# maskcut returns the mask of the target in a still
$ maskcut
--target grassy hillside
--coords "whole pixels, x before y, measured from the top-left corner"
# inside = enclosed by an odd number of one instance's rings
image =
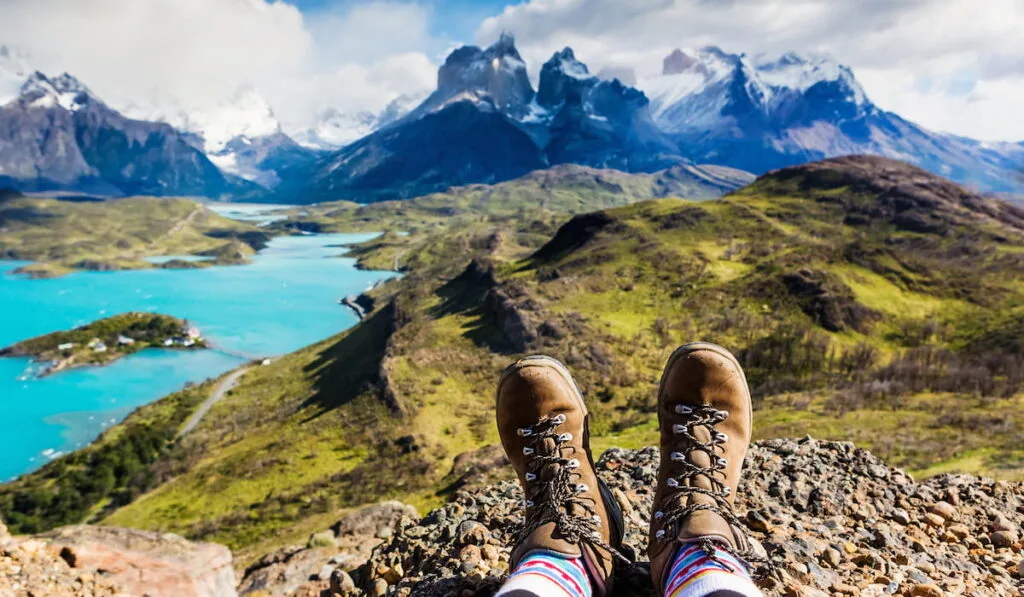
[[[578,377],[594,415],[594,448],[645,446],[655,441],[655,390],[661,367],[674,345],[699,338],[731,347],[745,364],[757,402],[755,433],[759,438],[803,434],[854,441],[919,474],[960,469],[1010,479],[1024,479],[1024,278],[1024,211],[976,196],[915,168],[876,158],[833,160],[774,173],[723,199],[700,202],[664,198],[560,220],[552,211],[504,217],[459,217],[426,233],[392,234],[359,248],[365,260],[400,260],[408,274],[373,291],[375,309],[354,329],[249,372],[190,436],[166,446],[149,470],[173,471],[137,500],[96,517],[111,524],[166,530],[225,543],[240,551],[240,563],[271,546],[303,538],[340,508],[397,496],[422,508],[444,500],[474,457],[455,458],[497,441],[492,415],[495,377],[508,362],[524,353],[545,352],[564,360]],[[0,516],[11,519],[23,495],[47,491],[48,467],[0,491]]]
[[[142,197],[94,202],[76,202],[34,197],[14,197],[0,200],[0,257],[37,262],[24,268],[24,273],[37,276],[59,275],[75,269],[130,269],[154,267],[145,261],[146,257],[209,253],[220,262],[231,262],[251,254],[267,240],[268,234],[256,227],[219,216],[198,203],[187,199]]]

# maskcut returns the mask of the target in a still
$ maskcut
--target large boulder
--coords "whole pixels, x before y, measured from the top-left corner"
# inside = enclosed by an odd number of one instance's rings
[[[95,576],[99,575],[128,594],[159,597],[236,597],[236,582],[232,566],[232,554],[225,546],[209,543],[194,543],[176,535],[129,529],[87,526],[82,525],[62,528],[40,536],[47,543],[51,552],[58,554],[65,563],[80,574]]]

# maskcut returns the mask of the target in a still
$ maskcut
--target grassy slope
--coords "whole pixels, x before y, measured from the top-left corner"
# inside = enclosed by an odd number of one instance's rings
[[[909,232],[879,216],[865,224],[846,220],[858,207],[875,205],[876,197],[841,186],[808,193],[798,180],[761,182],[723,200],[698,203],[676,200],[647,201],[565,226],[540,253],[530,256],[551,238],[557,214],[531,211],[532,218],[455,213],[446,227],[372,242],[362,248],[366,259],[401,257],[407,275],[374,291],[377,308],[361,326],[248,373],[191,435],[170,447],[154,468],[174,471],[163,484],[104,519],[108,523],[182,532],[188,536],[222,541],[239,550],[241,565],[269,547],[296,540],[342,508],[395,496],[425,508],[442,500],[455,477],[449,474],[454,456],[496,441],[492,418],[493,382],[503,366],[523,352],[543,351],[563,359],[578,377],[594,412],[595,447],[649,445],[654,436],[654,392],[662,363],[676,344],[701,337],[740,351],[758,399],[757,436],[811,435],[854,440],[919,473],[961,469],[1009,478],[1024,478],[1022,398],[1000,364],[974,362],[965,349],[998,345],[997,356],[1012,360],[1022,353],[1013,330],[1024,322],[1024,285],[1018,275],[1024,243],[1016,232],[983,217],[957,215],[944,234]],[[525,344],[496,312],[487,276],[462,274],[473,257],[492,262],[501,293],[538,334]],[[818,287],[820,294],[790,291],[787,274]],[[12,489],[21,494],[47,474],[45,469]],[[345,230],[344,216],[330,224]]]
[[[26,268],[26,272],[35,275],[59,275],[77,268],[94,268],[131,269],[151,267],[143,258],[154,256],[196,254],[230,248],[244,256],[253,253],[252,247],[236,238],[265,239],[265,234],[255,227],[225,218],[188,199],[140,197],[99,202],[73,202],[42,198],[22,197],[0,201],[0,257],[38,262]]]

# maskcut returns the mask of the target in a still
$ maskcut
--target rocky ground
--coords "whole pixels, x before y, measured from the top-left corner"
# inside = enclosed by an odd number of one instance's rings
[[[1024,595],[1024,485],[961,475],[945,475],[918,482],[851,444],[806,440],[771,440],[752,446],[736,506],[757,545],[772,557],[780,572],[762,585],[767,596],[806,597],[840,595],[924,597],[958,595],[985,597]],[[491,596],[508,570],[509,541],[520,519],[521,489],[512,481],[492,481],[508,471],[493,446],[461,458],[461,488],[450,503],[420,519],[413,508],[389,501],[348,513],[329,529],[311,536],[305,545],[283,548],[264,557],[246,570],[236,592],[247,597],[348,597],[356,595],[446,597]],[[226,547],[192,543],[172,535],[98,527],[68,527],[35,538],[11,538],[0,524],[0,597],[127,597],[134,595],[189,597],[234,597],[236,590]],[[612,489],[628,520],[624,552],[638,563],[619,567],[615,596],[654,596],[643,555],[658,462],[656,448],[634,451],[611,449],[599,459],[599,473]]]
[[[753,446],[747,461],[737,507],[752,536],[775,561],[780,573],[763,584],[766,595],[805,596],[841,595],[926,597],[946,595],[994,596],[1024,595],[1021,528],[1024,523],[1024,485],[960,475],[944,475],[919,482],[848,443],[806,440],[771,440]],[[492,594],[508,568],[508,544],[520,515],[521,491],[513,481],[461,491],[451,503],[404,527],[376,551],[368,564],[350,574],[335,572],[325,597],[362,594],[442,597]],[[619,568],[616,595],[654,595],[645,564],[646,532],[659,459],[656,448],[635,451],[609,450],[597,464],[602,478],[609,484],[629,520],[625,552],[637,559],[636,564]]]

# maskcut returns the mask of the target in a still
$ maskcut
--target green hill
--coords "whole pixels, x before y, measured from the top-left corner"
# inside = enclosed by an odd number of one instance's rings
[[[221,259],[220,253],[229,248],[236,249],[232,254],[251,255],[265,244],[269,236],[259,228],[222,217],[198,203],[189,199],[140,197],[102,201],[70,201],[35,197],[20,196],[0,199],[0,258],[36,262],[23,268],[23,273],[40,277],[50,277],[78,269],[106,270],[154,267],[145,261],[145,257],[188,255],[208,252],[220,262],[234,262],[238,259]]]
[[[747,369],[757,404],[755,433],[759,438],[802,435],[852,440],[918,475],[957,469],[1012,479],[1024,478],[1024,347],[1020,342],[1024,313],[1024,211],[1002,202],[982,198],[921,170],[882,158],[843,158],[777,171],[722,199],[698,202],[661,198],[566,219],[553,211],[528,210],[498,217],[459,213],[406,236],[391,234],[357,248],[365,261],[399,261],[407,274],[371,292],[374,307],[360,326],[249,372],[190,435],[173,442],[177,427],[196,402],[192,390],[145,407],[95,445],[0,488],[0,516],[24,531],[53,525],[63,492],[81,491],[63,481],[70,469],[85,474],[101,454],[141,453],[142,477],[115,476],[108,498],[94,499],[86,517],[117,525],[166,530],[225,543],[239,551],[241,564],[272,547],[307,536],[343,508],[396,496],[421,508],[440,502],[458,483],[471,452],[496,441],[492,408],[495,377],[509,361],[524,353],[545,352],[564,360],[578,378],[593,411],[595,448],[647,446],[655,435],[655,388],[662,364],[676,344],[700,338],[735,349]],[[151,451],[124,449],[141,430],[160,440]],[[380,212],[398,231],[404,222],[394,212]],[[343,230],[345,215],[330,225]]]

